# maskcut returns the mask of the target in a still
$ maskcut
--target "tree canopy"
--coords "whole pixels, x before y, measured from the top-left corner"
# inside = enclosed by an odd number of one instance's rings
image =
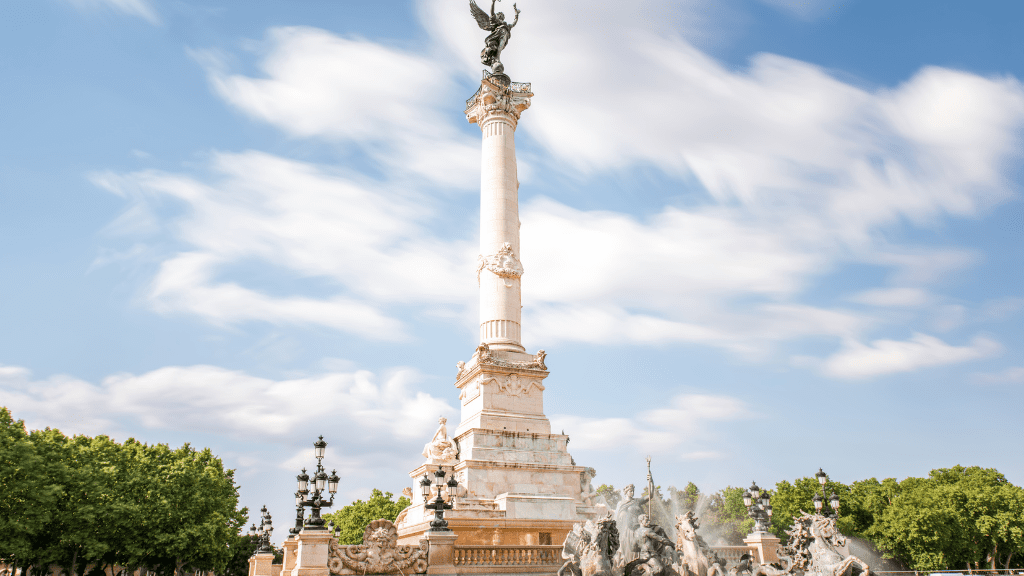
[[[335,512],[321,515],[327,523],[333,521],[336,527],[340,528],[339,544],[362,544],[363,535],[367,525],[374,520],[385,519],[394,522],[400,512],[411,504],[410,500],[404,496],[395,501],[392,493],[373,488],[370,497],[367,501],[357,500]]]
[[[148,445],[130,438],[121,444],[106,436],[66,436],[54,428],[27,432],[23,422],[14,420],[7,408],[0,408],[0,559],[24,567],[58,565],[68,574],[82,575],[88,564],[99,568],[112,565],[145,568],[162,575],[180,574],[184,569],[222,571],[234,555],[238,535],[246,520],[246,509],[238,510],[238,489],[231,470],[225,470],[222,463],[209,449],[198,450],[187,444],[175,449],[163,444]]]

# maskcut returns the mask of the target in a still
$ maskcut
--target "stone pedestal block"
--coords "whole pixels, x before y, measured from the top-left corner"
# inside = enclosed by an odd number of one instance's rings
[[[779,561],[780,540],[772,534],[767,532],[756,532],[749,535],[742,541],[746,544],[756,549],[758,556],[758,562],[762,564],[767,564]]]
[[[427,574],[455,574],[455,566],[454,564],[455,556],[454,545],[457,537],[455,533],[450,531],[440,532],[426,531],[424,536],[428,544],[428,565]]]
[[[290,574],[295,567],[298,541],[295,537],[290,537],[282,543],[283,555],[282,572],[285,574]]]
[[[328,562],[330,541],[333,536],[326,530],[317,530],[303,529],[298,535],[297,549],[295,567],[291,572],[291,576],[329,576]]]
[[[255,553],[249,560],[249,576],[271,576],[272,565],[274,557],[273,553]]]

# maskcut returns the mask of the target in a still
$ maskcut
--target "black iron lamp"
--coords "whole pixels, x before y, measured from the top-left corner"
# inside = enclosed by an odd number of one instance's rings
[[[261,509],[261,522],[258,529],[254,524],[250,529],[250,536],[258,538],[256,553],[272,553],[271,538],[273,531],[272,518],[265,505]]]
[[[833,490],[827,500],[830,507],[831,512],[823,512],[823,508],[826,501],[825,495],[825,488],[828,478],[827,474],[820,467],[819,470],[815,475],[820,487],[820,493],[815,493],[812,500],[817,514],[837,520],[840,503],[839,498]]]
[[[305,467],[296,478],[298,490],[296,494],[297,517],[296,526],[314,530],[325,530],[324,522],[320,514],[321,509],[331,507],[340,479],[335,469],[329,477],[322,464],[327,444],[322,435],[314,443],[314,454],[317,459],[317,467],[312,476],[307,475]],[[310,517],[303,522],[304,510],[307,505],[311,510]],[[325,491],[331,493],[330,500],[325,500],[324,495]],[[312,494],[307,498],[310,493],[312,487]]]
[[[430,532],[449,532],[448,524],[443,516],[444,510],[452,510],[459,483],[453,476],[445,483],[446,472],[440,467],[434,474],[435,479],[433,483],[426,474],[420,482],[421,492],[424,499],[424,508],[435,511],[435,517],[430,523]]]
[[[748,516],[755,520],[754,532],[763,532],[767,531],[771,515],[770,496],[767,490],[762,490],[754,481],[749,489],[743,493],[743,501],[748,510]]]
[[[294,527],[289,529],[290,538],[296,536],[302,529],[304,519],[303,492],[295,492],[296,519]]]

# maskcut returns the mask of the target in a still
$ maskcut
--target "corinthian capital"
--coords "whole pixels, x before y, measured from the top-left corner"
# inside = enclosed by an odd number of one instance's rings
[[[483,124],[488,118],[495,116],[503,116],[512,120],[513,124],[517,123],[521,113],[529,107],[533,96],[530,83],[523,83],[513,82],[506,76],[502,74],[486,75],[481,82],[480,88],[467,102],[466,114],[467,120],[471,123]]]

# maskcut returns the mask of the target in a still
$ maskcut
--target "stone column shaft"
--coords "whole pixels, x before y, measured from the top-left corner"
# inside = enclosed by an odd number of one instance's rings
[[[482,133],[480,241],[480,258],[478,270],[480,289],[480,340],[498,350],[524,351],[521,341],[521,275],[518,197],[518,182],[514,135],[520,113],[528,107],[532,96],[527,85],[512,83],[506,77],[492,76],[483,78],[480,89],[468,103],[467,119],[478,124]]]

